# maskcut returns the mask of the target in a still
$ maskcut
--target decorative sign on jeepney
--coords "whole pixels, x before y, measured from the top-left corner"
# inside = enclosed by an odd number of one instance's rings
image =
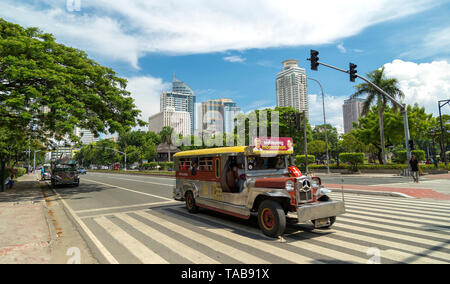
[[[253,137],[253,144],[252,149],[254,153],[267,154],[292,154],[294,150],[293,147],[293,139],[289,137],[280,137],[276,138],[270,137]]]

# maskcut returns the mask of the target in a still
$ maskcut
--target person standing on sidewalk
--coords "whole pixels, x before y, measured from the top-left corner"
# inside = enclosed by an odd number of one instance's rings
[[[413,154],[412,157],[409,163],[410,169],[415,183],[418,183],[419,181],[419,163],[415,156]]]

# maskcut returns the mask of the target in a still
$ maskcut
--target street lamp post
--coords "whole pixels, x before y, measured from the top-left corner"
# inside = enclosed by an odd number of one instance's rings
[[[36,154],[37,152],[41,152],[41,150],[34,150],[33,163],[33,170],[37,169],[36,168]]]
[[[329,155],[328,140],[327,133],[326,118],[325,111],[324,94],[323,89],[321,83],[317,80],[313,78],[307,77],[311,80],[317,82],[321,90],[322,98],[323,114],[324,128],[326,147],[327,168],[327,173],[330,174],[329,161]]]

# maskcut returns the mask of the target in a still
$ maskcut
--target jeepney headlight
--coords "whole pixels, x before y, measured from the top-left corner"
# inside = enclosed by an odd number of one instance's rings
[[[292,181],[287,181],[285,187],[285,189],[289,192],[293,191],[295,188],[294,182]]]

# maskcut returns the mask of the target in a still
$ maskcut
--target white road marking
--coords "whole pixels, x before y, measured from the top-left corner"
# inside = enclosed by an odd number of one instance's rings
[[[98,218],[94,218],[93,220],[104,229],[115,239],[123,246],[132,254],[138,258],[142,263],[147,264],[168,264],[168,262],[142,243],[116,225],[105,217],[100,217]]]

